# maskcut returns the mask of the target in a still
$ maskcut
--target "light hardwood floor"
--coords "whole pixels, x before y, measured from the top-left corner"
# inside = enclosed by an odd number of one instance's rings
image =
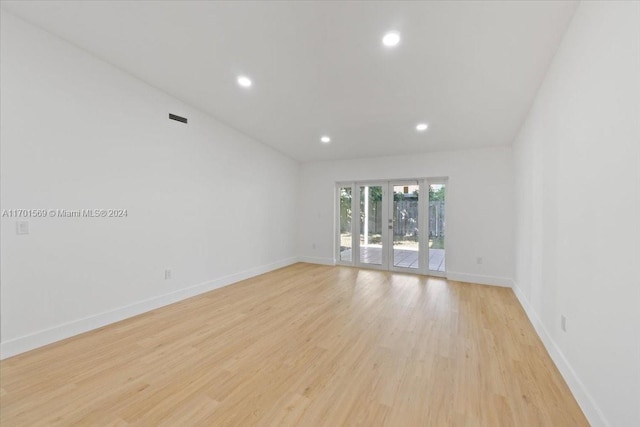
[[[1,362],[0,425],[7,426],[67,425],[82,426],[164,425],[169,426],[249,426],[253,425],[334,426],[569,426],[589,425],[510,289],[460,283],[421,276],[300,263],[175,304]]]

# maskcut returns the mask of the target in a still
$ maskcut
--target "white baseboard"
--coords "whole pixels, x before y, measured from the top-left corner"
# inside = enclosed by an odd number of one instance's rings
[[[316,264],[327,265],[333,266],[336,265],[335,260],[331,258],[316,257],[312,257],[300,256],[302,257],[298,257],[298,261],[301,262]]]
[[[513,282],[512,278],[479,275],[447,271],[446,273],[446,277],[448,280],[472,283],[505,287],[513,287]]]
[[[507,287],[513,287],[513,282],[512,278],[490,276],[476,275],[464,273],[452,272],[446,272],[446,278],[450,280],[464,282],[479,284]],[[334,266],[338,264],[331,258],[300,256],[297,261],[308,263]]]
[[[563,377],[590,424],[595,427],[600,426],[606,427],[610,426],[605,417],[569,362],[564,355],[546,328],[520,288],[514,283],[513,290],[520,303],[550,356]]]
[[[0,343],[0,360],[95,329],[159,308],[221,287],[299,262],[297,257],[293,257],[270,264],[260,266],[234,274],[195,285],[166,294],[141,301],[122,307],[59,325],[21,337]]]

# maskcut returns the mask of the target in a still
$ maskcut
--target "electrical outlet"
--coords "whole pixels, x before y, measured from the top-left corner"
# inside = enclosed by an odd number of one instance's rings
[[[27,221],[17,221],[16,224],[16,234],[20,235],[24,235],[29,234],[29,222]]]
[[[561,329],[565,332],[567,331],[566,326],[566,317],[563,315],[561,315]]]
[[[479,264],[483,264],[483,258],[481,257],[477,257],[476,261],[478,265]]]
[[[165,272],[165,280],[168,280],[172,278],[172,271],[170,269],[166,269]]]

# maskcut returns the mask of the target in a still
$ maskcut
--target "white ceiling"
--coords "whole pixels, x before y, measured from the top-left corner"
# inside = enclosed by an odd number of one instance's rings
[[[462,2],[323,2],[53,1],[49,1],[1,2],[5,9],[68,40],[145,81],[298,160],[339,159],[494,146],[511,144],[525,117],[577,3],[560,1]],[[383,48],[380,40],[387,30],[398,30],[403,38],[396,49]],[[254,85],[249,91],[235,84],[238,73],[252,77]],[[429,122],[429,129],[423,133],[415,132],[416,123]],[[322,134],[331,135],[332,143],[325,145],[318,141]]]

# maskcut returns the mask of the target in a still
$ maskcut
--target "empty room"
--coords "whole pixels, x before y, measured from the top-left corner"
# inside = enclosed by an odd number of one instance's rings
[[[0,0],[0,426],[590,426],[640,427],[640,1],[168,1]]]

